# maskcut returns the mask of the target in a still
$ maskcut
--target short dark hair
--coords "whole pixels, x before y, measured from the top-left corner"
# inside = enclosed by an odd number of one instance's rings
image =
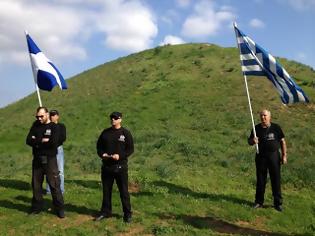
[[[43,109],[47,114],[48,112],[48,111],[47,107],[41,106],[39,106],[36,111],[37,111],[37,113],[41,110]]]
[[[59,115],[59,112],[58,111],[54,109],[55,110],[50,110],[49,115],[50,113],[50,117],[51,116]]]

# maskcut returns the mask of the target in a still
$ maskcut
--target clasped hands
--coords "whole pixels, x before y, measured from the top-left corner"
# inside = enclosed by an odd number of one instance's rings
[[[102,156],[103,159],[112,159],[117,161],[118,159],[119,161],[119,154],[108,155],[107,153],[104,153]]]

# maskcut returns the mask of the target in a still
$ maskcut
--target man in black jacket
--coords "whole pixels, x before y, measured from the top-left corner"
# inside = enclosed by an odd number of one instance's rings
[[[132,215],[130,200],[130,196],[128,190],[128,158],[134,151],[133,139],[131,133],[126,129],[121,126],[122,116],[121,112],[114,112],[110,114],[111,127],[103,130],[97,142],[97,151],[98,155],[102,160],[102,169],[101,174],[103,189],[103,200],[100,215],[94,220],[98,221],[112,216],[112,205],[111,201],[113,182],[116,181],[119,191],[124,214],[123,221],[130,224]]]
[[[32,169],[32,183],[33,193],[31,214],[36,214],[40,213],[43,207],[43,199],[42,186],[45,174],[47,177],[48,183],[50,187],[53,200],[53,204],[57,212],[58,217],[63,218],[65,217],[64,212],[64,206],[63,197],[60,188],[60,180],[56,157],[59,135],[56,124],[50,121],[48,111],[46,107],[38,107],[36,114],[36,120],[33,124],[27,136],[26,143],[32,147],[33,154]]]
[[[259,154],[256,153],[256,157],[255,161],[256,165],[256,179],[257,177],[256,188],[255,203],[254,208],[259,208],[263,207],[264,199],[265,188],[267,179],[267,172],[269,171],[274,201],[274,208],[278,211],[282,211],[282,201],[280,179],[280,166],[287,163],[287,150],[283,132],[279,125],[271,122],[271,114],[269,110],[264,109],[260,113],[261,124],[255,125],[256,136],[258,137],[254,137],[253,129],[247,142],[251,145],[258,144],[259,150]],[[281,149],[281,158],[280,156],[279,149]]]

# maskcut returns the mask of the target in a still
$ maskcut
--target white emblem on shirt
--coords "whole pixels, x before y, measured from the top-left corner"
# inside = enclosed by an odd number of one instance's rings
[[[270,133],[267,135],[267,139],[268,141],[275,140],[275,136],[274,133]]]
[[[118,141],[125,142],[125,136],[124,135],[120,135],[119,139],[118,140]]]
[[[45,135],[50,136],[51,134],[51,129],[46,129],[44,136]]]

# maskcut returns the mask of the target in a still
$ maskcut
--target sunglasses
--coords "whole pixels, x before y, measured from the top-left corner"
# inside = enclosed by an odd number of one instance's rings
[[[110,119],[113,120],[111,119],[117,120],[121,118],[116,116],[111,116]]]
[[[36,116],[36,119],[42,118],[41,119],[45,116],[41,115],[37,116],[36,114],[35,118]]]

